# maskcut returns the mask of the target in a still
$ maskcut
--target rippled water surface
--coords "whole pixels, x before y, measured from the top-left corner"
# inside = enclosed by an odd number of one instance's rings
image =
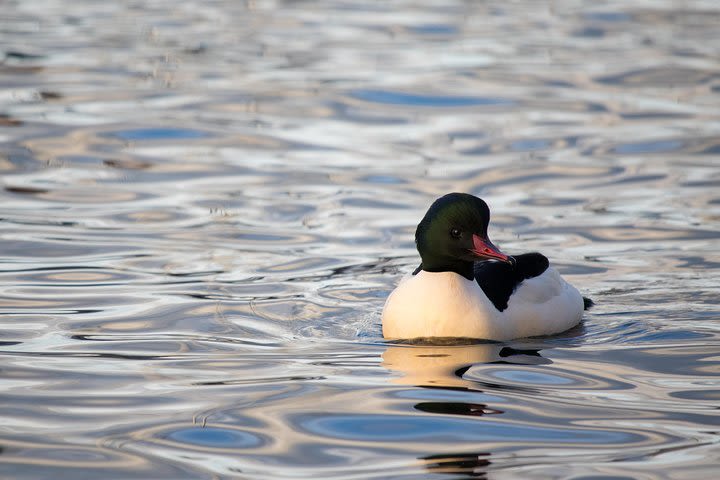
[[[720,465],[720,187],[720,5],[714,1],[396,2],[133,1],[123,2],[3,1],[0,25],[0,475],[4,478],[249,478],[415,479],[420,478],[712,478]],[[461,190],[485,197],[494,212],[490,236],[508,252],[543,251],[596,305],[577,329],[555,337],[468,345],[416,346],[386,344],[380,336],[380,314],[386,294],[419,262],[411,239],[416,223],[435,196]]]

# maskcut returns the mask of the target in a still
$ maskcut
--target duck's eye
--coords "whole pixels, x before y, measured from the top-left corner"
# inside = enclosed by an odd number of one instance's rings
[[[461,237],[462,233],[460,229],[456,228],[452,228],[450,231],[450,234],[453,238],[458,239]]]

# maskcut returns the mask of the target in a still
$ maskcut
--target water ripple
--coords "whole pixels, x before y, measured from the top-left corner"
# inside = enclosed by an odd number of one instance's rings
[[[0,478],[163,478],[331,479],[549,477],[713,478],[717,477],[720,319],[718,296],[720,85],[719,9],[705,1],[597,5],[571,0],[551,9],[542,2],[237,2],[188,2],[173,10],[155,5],[48,0],[39,9],[30,2],[6,2],[0,21],[0,318],[3,396],[0,412]],[[432,200],[452,190],[480,194],[492,208],[491,238],[509,252],[541,251],[594,305],[578,327],[557,336],[501,342],[387,343],[381,339],[380,312],[390,290],[419,264],[413,236],[417,223]]]

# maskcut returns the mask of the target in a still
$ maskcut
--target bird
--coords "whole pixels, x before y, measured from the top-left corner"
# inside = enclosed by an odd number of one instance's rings
[[[415,234],[415,243],[422,262],[417,269],[394,289],[387,299],[382,312],[382,330],[384,339],[405,340],[445,337],[505,341],[525,337],[554,335],[565,331],[580,323],[585,310],[593,305],[593,301],[581,295],[577,289],[565,281],[544,255],[534,252],[511,256],[504,253],[491,242],[488,236],[490,209],[485,201],[470,193],[448,193],[434,201],[418,225]]]

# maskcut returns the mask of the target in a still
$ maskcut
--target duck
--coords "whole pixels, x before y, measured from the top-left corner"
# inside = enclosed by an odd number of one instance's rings
[[[490,209],[485,201],[469,193],[448,193],[434,201],[418,225],[415,234],[415,242],[421,261],[420,265],[392,291],[385,303],[382,313],[382,331],[384,339],[395,340],[430,339],[438,337],[464,338],[500,341],[529,337],[555,335],[580,324],[584,311],[594,303],[565,280],[544,255],[534,252],[511,256],[504,253],[489,240]]]

